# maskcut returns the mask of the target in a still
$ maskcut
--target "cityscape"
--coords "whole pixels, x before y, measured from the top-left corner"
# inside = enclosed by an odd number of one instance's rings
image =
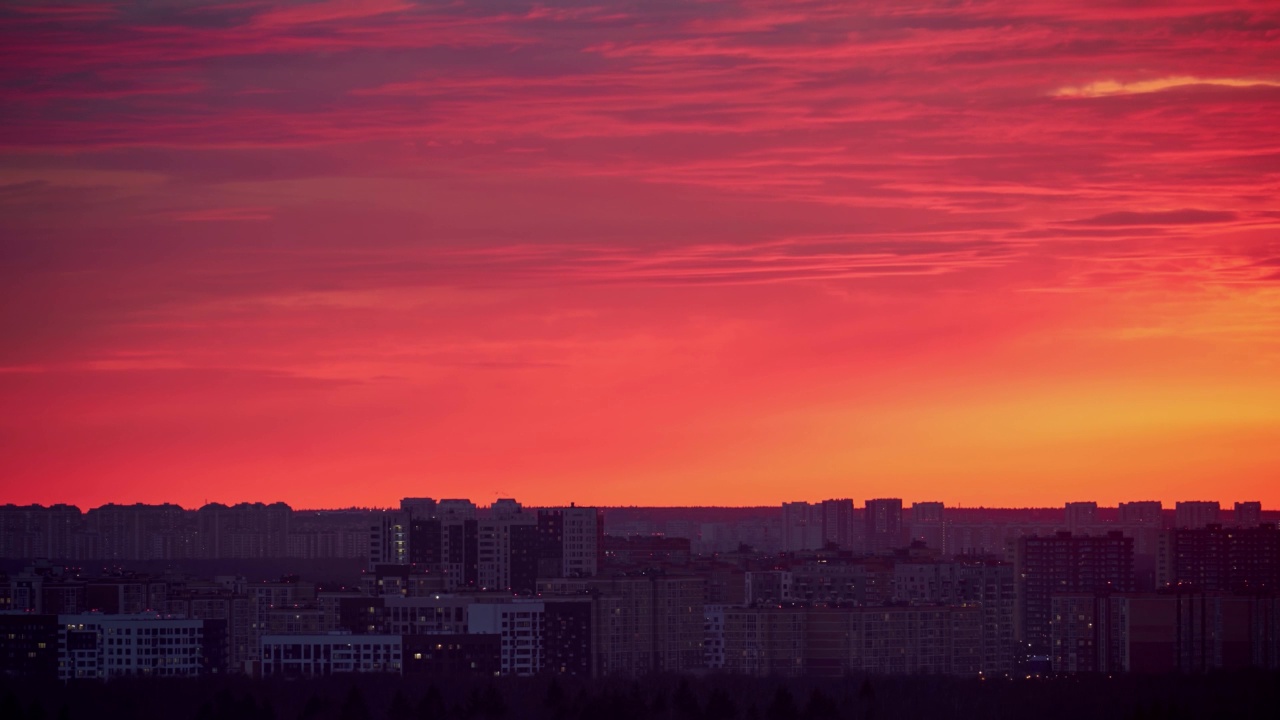
[[[1276,720],[1280,715],[1280,53],[1280,1],[1229,0],[4,0],[0,19],[0,720]]]
[[[1280,669],[1280,513],[1248,500],[1223,509],[1218,502],[1129,501],[1111,509],[1082,501],[1051,509],[946,508],[943,503],[837,499],[750,508],[527,508],[509,498],[481,508],[467,499],[403,498],[398,509],[296,511],[284,504],[205,505],[193,511],[170,505],[103,506],[83,512],[68,505],[0,507],[0,552],[10,569],[0,581],[0,674],[68,680],[242,674],[255,677],[320,677],[348,673],[492,677],[555,674],[590,678],[676,673],[841,677],[860,673],[1006,677],[1031,673],[1203,673],[1217,670]],[[327,561],[322,579],[289,570],[305,561]],[[251,577],[234,569],[245,564],[275,577]],[[217,574],[197,575],[190,570],[202,563]]]

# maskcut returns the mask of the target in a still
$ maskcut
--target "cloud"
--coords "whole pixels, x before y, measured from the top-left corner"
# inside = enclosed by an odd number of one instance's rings
[[[175,220],[191,222],[246,221],[264,221],[273,219],[273,209],[269,207],[229,207],[227,208],[211,208],[176,212],[172,216]]]
[[[1080,219],[1065,221],[1066,225],[1110,227],[1174,226],[1229,223],[1239,219],[1239,214],[1232,211],[1214,211],[1191,208],[1183,208],[1169,211],[1117,211]]]
[[[1112,80],[1097,81],[1078,87],[1063,87],[1053,92],[1053,96],[1086,98],[1153,93],[1190,86],[1212,86],[1238,88],[1261,87],[1280,87],[1280,82],[1266,79],[1232,78],[1204,78],[1192,76],[1174,76],[1150,80],[1130,82],[1126,83]]]

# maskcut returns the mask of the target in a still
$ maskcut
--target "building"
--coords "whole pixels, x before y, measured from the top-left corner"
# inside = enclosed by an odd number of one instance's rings
[[[1248,502],[1236,502],[1234,506],[1234,524],[1239,527],[1250,527],[1259,525],[1262,521],[1261,516],[1262,510],[1260,501],[1250,501]]]
[[[542,672],[545,652],[544,633],[545,605],[541,601],[524,600],[501,602],[476,602],[467,607],[467,634],[483,634],[499,636],[499,674],[504,675],[529,676]]]
[[[1075,534],[1081,534],[1092,530],[1097,523],[1097,502],[1070,502],[1065,505],[1064,514],[1064,520],[1067,530]]]
[[[854,541],[855,530],[854,521],[854,504],[852,499],[843,498],[823,500],[818,507],[821,515],[822,541],[818,548],[834,545],[846,549],[852,549]]]
[[[783,550],[787,552],[796,552],[820,548],[822,544],[822,514],[820,509],[807,502],[782,503]]]
[[[868,552],[877,553],[905,545],[902,518],[902,499],[873,499],[865,502],[865,522],[866,548]]]
[[[976,675],[981,668],[978,638],[982,621],[977,607],[954,606],[851,608],[828,607],[812,608],[796,605],[748,608],[723,608],[723,621],[708,624],[707,647],[723,648],[723,671],[758,676],[816,676],[839,677],[854,673],[889,674],[937,674]]]
[[[225,672],[225,624],[220,621],[176,618],[153,614],[121,615],[90,614],[58,615],[58,680],[92,679],[109,680],[123,676],[188,677]]]
[[[1047,537],[1036,536],[1021,538],[1016,545],[1015,560],[1018,582],[1016,634],[1033,656],[1048,656],[1051,650],[1052,597],[1058,594],[1101,594],[1133,592],[1135,587],[1133,539],[1113,531],[1103,536],[1077,536],[1065,531]]]
[[[1125,524],[1135,524],[1152,525],[1158,527],[1163,525],[1163,510],[1161,501],[1135,501],[1120,503],[1118,509],[1118,521]]]
[[[522,513],[517,505],[515,509],[508,509],[497,516],[476,520],[477,544],[477,585],[480,590],[493,590],[532,593],[536,585],[537,573],[537,516],[530,514]]]
[[[703,668],[705,618],[704,614],[705,578],[694,575],[672,575],[651,571],[638,573],[611,573],[587,579],[540,580],[540,590],[543,601],[550,602],[566,598],[590,598],[591,612],[592,676],[618,675],[636,677],[656,672],[682,672]]]
[[[1206,591],[1226,590],[1241,593],[1273,593],[1280,588],[1280,530],[1273,524],[1244,527],[1225,527],[1215,524],[1205,526],[1180,528],[1169,531],[1162,536],[1157,565],[1157,583],[1160,588],[1174,586]]]
[[[1215,501],[1183,501],[1175,504],[1175,528],[1199,528],[1211,524],[1219,524],[1219,503]]]
[[[950,554],[950,549],[948,545],[945,520],[945,508],[943,502],[920,502],[912,504],[908,531],[910,542],[921,542],[928,547],[939,551],[945,555]]]
[[[5,613],[0,615],[0,677],[34,679],[50,679],[57,676],[59,659],[59,627],[58,616],[51,614]]]
[[[260,642],[260,660],[259,673],[261,677],[315,677],[353,673],[380,673],[403,674],[402,639],[400,635],[371,634],[357,635],[339,632],[326,633],[286,635],[263,635]]]
[[[430,635],[404,635],[402,641],[403,673],[407,676],[419,676],[423,678],[470,676],[494,677],[500,674],[500,659],[501,637],[496,634],[434,634]]]
[[[538,578],[562,578],[591,577],[599,573],[604,560],[604,526],[603,513],[597,508],[571,506],[567,508],[552,508],[539,510],[537,518],[538,550]]]
[[[410,560],[410,514],[404,512],[388,511],[374,518],[370,528],[369,551],[369,568],[382,564],[408,564]]]
[[[1092,594],[1060,594],[1052,598],[1053,625],[1052,629],[1053,669],[1057,672],[1201,673],[1216,670],[1235,670],[1252,667],[1274,669],[1279,648],[1274,627],[1280,599],[1234,596],[1227,593],[1178,590],[1170,592],[1100,596]]]

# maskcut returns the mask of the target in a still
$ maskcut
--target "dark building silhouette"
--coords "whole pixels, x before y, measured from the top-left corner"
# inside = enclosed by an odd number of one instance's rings
[[[469,676],[492,677],[499,673],[500,668],[501,636],[496,634],[462,634],[412,634],[403,636],[402,655],[405,675],[427,678]]]
[[[904,545],[902,499],[879,499],[867,500],[865,504],[865,530],[867,551],[873,553],[880,552]]]
[[[1262,513],[1261,502],[1257,501],[1250,501],[1248,502],[1236,502],[1234,506],[1234,525],[1242,527],[1249,527],[1259,525],[1262,521]]]
[[[1211,524],[1219,523],[1219,517],[1220,507],[1217,501],[1183,501],[1175,504],[1175,528],[1199,528]]]
[[[47,679],[57,676],[59,652],[59,628],[57,614],[0,614],[0,677],[37,678]]]
[[[1163,556],[1159,565],[1162,571],[1158,579],[1160,586],[1180,586],[1201,591],[1229,591],[1241,593],[1275,592],[1280,589],[1280,530],[1272,524],[1249,527],[1229,527],[1213,524],[1201,527],[1175,529],[1167,533],[1160,549]]]
[[[1114,531],[1102,536],[1077,536],[1065,531],[1051,536],[1036,536],[1021,538],[1016,545],[1016,571],[1019,577],[1018,600],[1019,637],[1033,656],[1049,655],[1051,650],[1052,598],[1059,594],[1087,594],[1100,595],[1135,591],[1133,539]]]
[[[1118,509],[1118,518],[1121,523],[1132,524],[1146,524],[1158,526],[1163,525],[1163,510],[1161,501],[1135,501],[1120,503]]]

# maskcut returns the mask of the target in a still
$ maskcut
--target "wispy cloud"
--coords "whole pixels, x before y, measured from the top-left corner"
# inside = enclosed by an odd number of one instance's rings
[[[1155,79],[1127,82],[1120,82],[1113,80],[1095,81],[1082,86],[1064,87],[1054,91],[1054,95],[1060,97],[1081,97],[1085,98],[1153,93],[1193,86],[1211,86],[1235,88],[1268,87],[1280,87],[1280,81],[1244,78],[1206,78],[1191,76],[1173,76]]]

